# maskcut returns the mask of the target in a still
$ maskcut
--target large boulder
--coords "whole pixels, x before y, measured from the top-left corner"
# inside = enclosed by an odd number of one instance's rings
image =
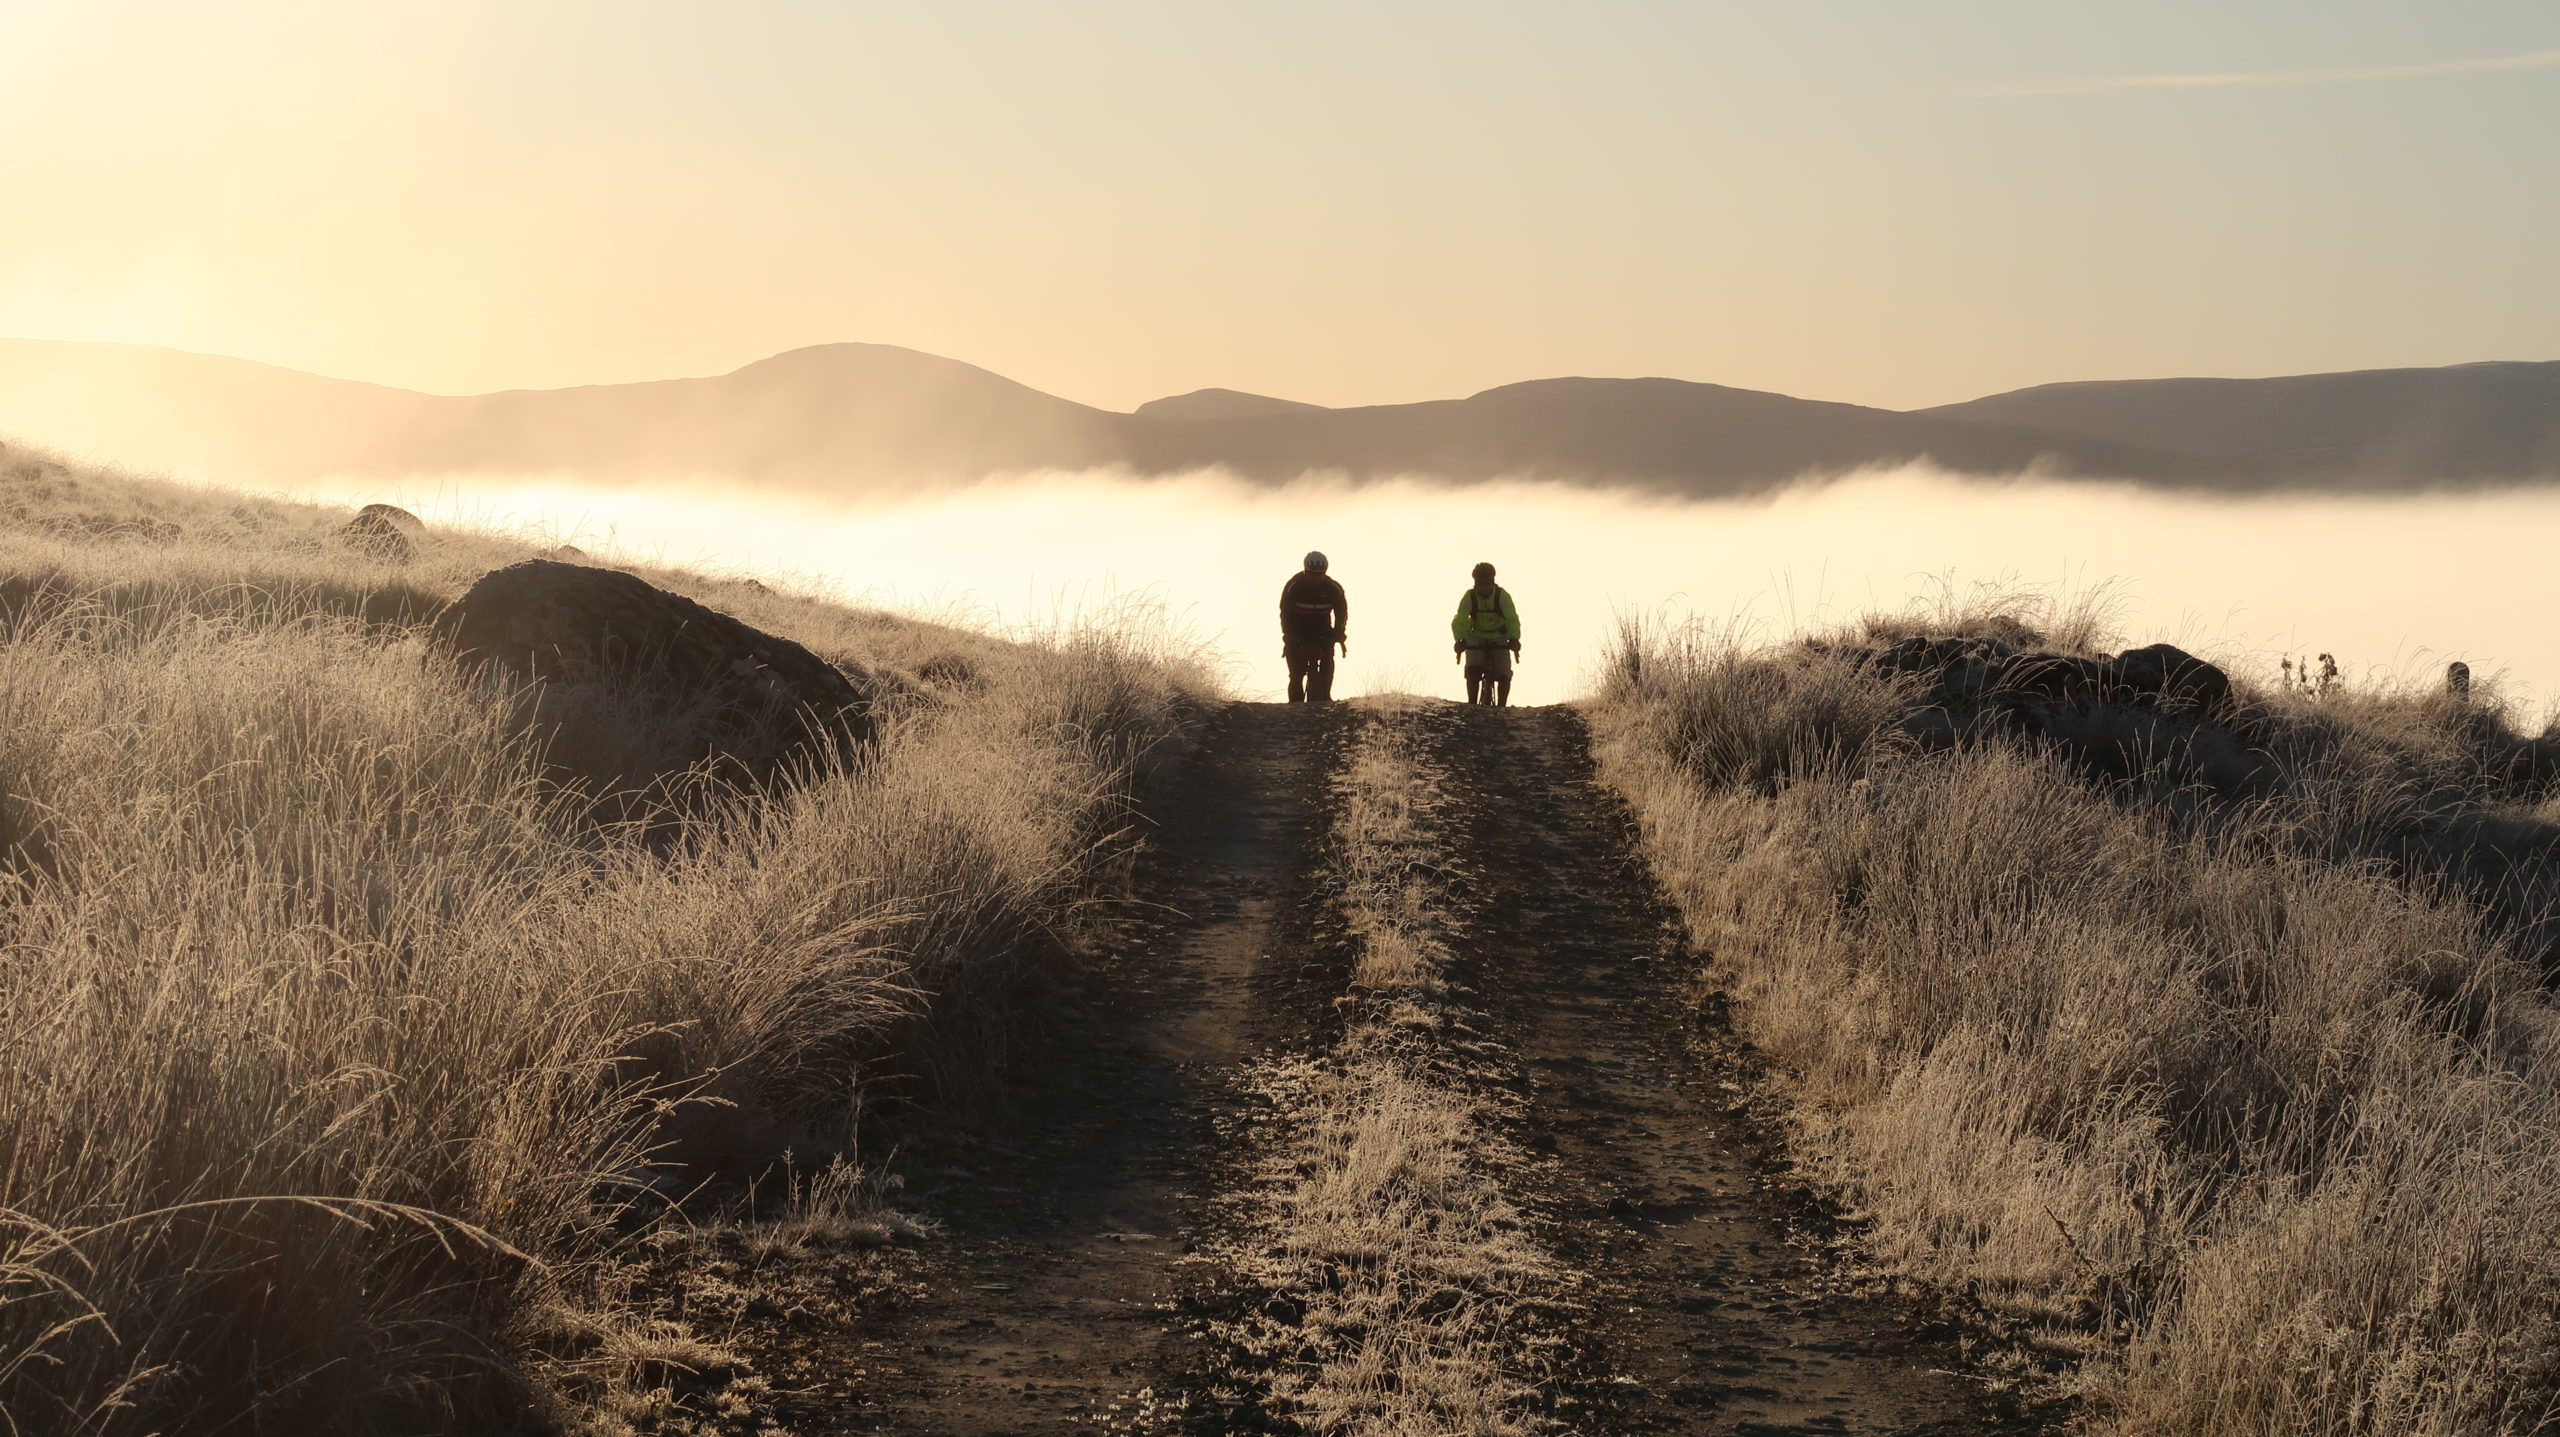
[[[486,573],[437,618],[437,640],[464,660],[498,665],[546,686],[607,690],[621,709],[638,708],[631,721],[672,735],[668,768],[718,757],[735,776],[762,780],[802,760],[870,741],[874,734],[866,697],[845,674],[803,647],[621,571],[536,559]]]

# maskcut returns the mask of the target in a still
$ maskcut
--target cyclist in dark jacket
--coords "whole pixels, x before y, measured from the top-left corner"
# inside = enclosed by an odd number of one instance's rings
[[[1288,701],[1322,703],[1330,701],[1337,648],[1347,650],[1347,598],[1341,585],[1327,575],[1328,559],[1320,551],[1306,554],[1302,570],[1285,584],[1280,600],[1280,615],[1289,674]]]

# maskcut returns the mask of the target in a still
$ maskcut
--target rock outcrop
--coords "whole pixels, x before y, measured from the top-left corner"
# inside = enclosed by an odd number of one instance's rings
[[[436,619],[437,641],[466,661],[495,664],[552,689],[578,688],[607,694],[602,705],[553,704],[554,712],[581,711],[591,727],[600,711],[665,736],[669,753],[647,767],[678,769],[714,759],[728,776],[762,782],[798,763],[869,742],[875,736],[867,696],[845,673],[791,640],[767,633],[622,571],[535,559],[486,573]]]
[[[1883,671],[1914,676],[1937,705],[2107,703],[2208,715],[2222,713],[2231,703],[2232,687],[2227,675],[2216,666],[2164,642],[2129,650],[2108,658],[2023,649],[1995,637],[1913,637],[1872,652],[1868,661]]]
[[[2047,742],[2091,773],[2114,780],[2194,784],[2229,795],[2248,791],[2268,778],[2264,757],[2253,752],[2256,723],[2221,668],[2169,644],[2152,644],[2108,656],[2047,651],[2040,636],[2021,630],[1988,634],[1908,637],[1895,642],[1817,646],[1905,683],[1916,702],[1901,723],[1906,734],[1924,748],[1948,747],[1985,733],[2025,734]]]

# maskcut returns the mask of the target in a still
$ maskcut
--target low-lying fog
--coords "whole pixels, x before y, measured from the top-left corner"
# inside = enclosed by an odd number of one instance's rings
[[[2082,594],[2111,583],[2119,631],[2135,643],[2164,638],[2267,675],[2282,654],[2332,652],[2350,679],[2396,675],[2431,684],[2447,659],[2463,658],[2521,700],[2560,694],[2560,626],[2553,623],[2552,539],[2560,536],[2560,491],[2520,491],[2349,499],[2219,499],[2079,482],[1986,482],[1901,470],[1801,486],[1762,502],[1676,503],[1559,485],[1303,484],[1271,489],[1209,476],[1170,482],[1065,474],[873,501],[836,502],[706,481],[698,490],[617,490],[543,481],[347,482],[320,487],[327,498],[396,501],[434,521],[534,530],[592,552],[771,576],[881,606],[1002,625],[1037,625],[1132,594],[1154,597],[1198,643],[1224,656],[1242,693],[1274,697],[1284,680],[1276,627],[1276,593],[1308,548],[1325,550],[1353,608],[1341,693],[1400,688],[1456,696],[1448,621],[1474,561],[1494,561],[1522,611],[1526,646],[1515,701],[1553,701],[1581,690],[1617,612],[1738,620],[1770,638],[1981,581]]]

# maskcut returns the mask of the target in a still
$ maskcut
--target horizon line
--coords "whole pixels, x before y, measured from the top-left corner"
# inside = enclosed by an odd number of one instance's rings
[[[1124,418],[1148,404],[1214,390],[1335,411],[1463,400],[1517,385],[1572,379],[1627,381],[1654,379],[1764,394],[1814,403],[1841,403],[1888,413],[1911,414],[2034,389],[2077,384],[2147,383],[2195,380],[2250,382],[2347,374],[2454,369],[2496,365],[2560,363],[2560,358],[2489,358],[2430,364],[2401,363],[2252,375],[2182,373],[2040,380],[1962,398],[1899,408],[1853,400],[1837,400],[1723,380],[1703,380],[1663,374],[1548,374],[1504,381],[1469,393],[1416,400],[1320,404],[1213,384],[1160,395],[1123,410],[1073,399],[972,361],[892,341],[824,340],[777,350],[714,373],[665,375],[637,379],[513,385],[498,389],[451,392],[348,376],[249,356],[148,341],[49,337],[0,333],[0,344],[73,345],[156,351],[187,357],[240,363],[325,382],[349,384],[440,400],[482,399],[508,394],[547,393],[682,381],[723,379],[770,360],[810,350],[838,347],[888,348],[968,368],[1039,395]]]

